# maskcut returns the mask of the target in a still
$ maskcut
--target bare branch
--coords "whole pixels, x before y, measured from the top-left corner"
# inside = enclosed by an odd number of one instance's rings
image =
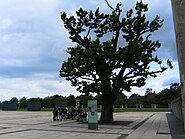
[[[92,30],[90,26],[86,35],[86,39],[88,37],[91,30]]]
[[[130,70],[127,74],[126,73],[124,77],[128,78],[126,77],[131,74],[134,70],[134,69],[131,70],[130,68]]]
[[[79,78],[87,80],[94,81],[93,79],[86,77],[81,77],[83,76],[79,77]]]
[[[115,9],[111,6],[107,0],[105,0],[108,6],[114,11]]]
[[[157,70],[159,71],[148,72],[147,75],[153,75],[159,73],[161,73],[165,70]],[[140,73],[142,74],[138,74],[130,76],[125,77],[125,79],[129,79],[141,76],[144,74]]]

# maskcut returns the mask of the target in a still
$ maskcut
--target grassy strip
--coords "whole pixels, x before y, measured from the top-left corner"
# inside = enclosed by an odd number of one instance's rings
[[[154,108],[156,109],[150,108],[116,108],[115,107],[114,112],[169,112],[172,110],[169,108]]]
[[[150,108],[114,108],[114,112],[169,112],[172,110],[169,108],[154,108],[156,109]],[[85,109],[83,110],[87,112],[88,111],[87,108],[83,108]],[[101,112],[101,110],[102,109],[98,108],[98,112]]]
[[[154,108],[156,109],[150,108],[114,108],[114,112],[169,112],[172,110],[169,108]],[[41,108],[41,111],[53,111],[53,108]],[[27,111],[27,108],[20,108],[22,109],[17,109],[17,111]],[[82,109],[87,112],[89,110],[86,108]],[[101,110],[102,109],[98,108],[98,112],[101,112]],[[71,110],[69,107],[69,112]]]

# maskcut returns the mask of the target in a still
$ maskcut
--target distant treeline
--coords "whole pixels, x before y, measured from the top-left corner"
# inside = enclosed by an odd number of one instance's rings
[[[156,104],[157,106],[166,107],[170,104],[173,99],[181,93],[180,88],[180,84],[176,83],[173,84],[172,83],[169,89],[165,89],[158,93],[154,93],[156,92],[151,89],[153,88],[147,88],[144,96],[134,93],[128,98],[127,97],[127,96],[122,93],[120,94],[118,94],[117,100],[116,100],[114,105],[119,106],[123,105],[134,106],[137,104],[139,105],[140,104],[143,106],[149,106],[149,108],[152,104]],[[26,97],[20,98],[22,99],[16,99],[18,98],[14,97],[9,101],[5,101],[1,103],[8,102],[13,102],[17,104],[17,108],[27,108],[28,104],[28,102],[40,102],[42,108],[53,108],[56,103],[65,102],[67,102],[67,106],[70,107],[74,107],[76,103],[76,99],[79,99],[80,101],[80,105],[84,107],[87,107],[87,101],[90,100],[94,99],[98,100],[98,105],[100,105],[102,104],[102,100],[101,95],[98,95],[94,97],[91,95],[82,95],[75,97],[74,95],[70,94],[70,95],[66,97],[67,96],[56,95],[50,96],[43,98],[37,97],[39,98],[31,98],[27,99]]]

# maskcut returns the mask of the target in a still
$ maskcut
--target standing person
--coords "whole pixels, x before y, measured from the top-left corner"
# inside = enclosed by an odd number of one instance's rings
[[[58,106],[54,106],[53,113],[53,121],[59,120],[58,119]]]

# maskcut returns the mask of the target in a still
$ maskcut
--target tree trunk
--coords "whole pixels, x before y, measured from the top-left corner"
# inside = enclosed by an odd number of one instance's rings
[[[102,123],[112,123],[113,121],[113,108],[114,100],[111,94],[107,95],[109,94],[104,95],[103,93],[102,98],[102,107],[100,121]]]

